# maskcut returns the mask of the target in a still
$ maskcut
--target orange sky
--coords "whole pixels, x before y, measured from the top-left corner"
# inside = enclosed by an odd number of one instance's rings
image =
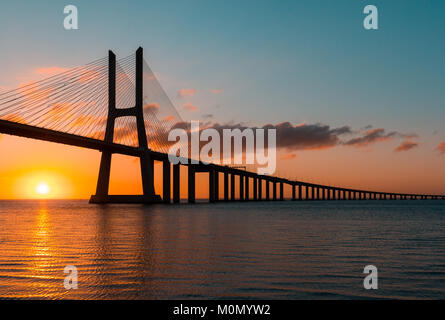
[[[389,145],[373,151],[358,151],[352,148],[342,147],[324,150],[313,150],[297,152],[294,158],[290,157],[286,160],[279,160],[277,175],[287,178],[294,178],[305,181],[349,187],[396,192],[431,193],[441,193],[445,188],[444,170],[441,157],[425,157],[421,151],[413,151],[409,157],[392,152]],[[44,182],[48,184],[51,190],[47,198],[78,198],[87,199],[95,192],[100,158],[100,153],[97,151],[6,135],[1,135],[0,146],[3,155],[0,159],[0,198],[7,199],[40,198],[35,189],[39,183]],[[140,194],[142,189],[139,171],[139,164],[136,158],[119,155],[113,156],[110,189],[110,194]],[[206,198],[208,189],[207,174],[201,172],[197,177],[197,198]],[[155,187],[158,194],[162,195],[162,164],[155,161]],[[181,198],[187,198],[187,186],[185,182],[181,187]],[[181,179],[186,182],[187,168],[181,169]],[[290,188],[286,188],[285,193],[290,197]],[[223,180],[221,175],[220,180],[221,185]],[[222,196],[222,184],[220,190]]]

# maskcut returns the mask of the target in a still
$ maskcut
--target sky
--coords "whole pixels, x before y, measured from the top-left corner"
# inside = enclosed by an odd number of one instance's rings
[[[207,121],[220,125],[261,127],[269,124],[277,128],[279,150],[277,175],[319,183],[392,192],[445,193],[445,144],[440,147],[445,140],[445,61],[443,57],[445,46],[445,4],[442,0],[381,1],[338,0],[334,1],[250,1],[173,1],[13,1],[2,3],[0,13],[0,92],[18,87],[21,83],[37,80],[49,75],[38,71],[74,67],[105,56],[110,49],[123,58],[142,45],[145,57],[183,119]],[[0,198],[36,198],[35,185],[45,180],[51,187],[51,196],[58,198],[86,198],[95,191],[100,155],[94,151],[3,135],[0,139]],[[113,159],[111,191],[115,193],[140,191],[137,162],[130,158],[116,155]],[[77,5],[79,15],[79,30],[63,29],[63,7],[69,4]],[[368,4],[376,5],[379,15],[379,30],[363,29],[363,8]],[[205,182],[201,182],[199,194],[205,196]],[[161,179],[157,174],[157,190]]]

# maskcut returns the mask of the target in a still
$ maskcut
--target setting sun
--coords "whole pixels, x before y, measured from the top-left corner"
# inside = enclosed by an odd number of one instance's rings
[[[38,184],[36,188],[36,192],[40,195],[46,195],[50,192],[50,188],[47,183],[43,182],[42,182]]]

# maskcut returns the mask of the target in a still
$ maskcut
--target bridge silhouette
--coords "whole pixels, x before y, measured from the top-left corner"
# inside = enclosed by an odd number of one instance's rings
[[[109,51],[108,57],[99,59],[80,67],[73,68],[42,80],[22,85],[18,88],[0,94],[0,133],[97,150],[101,152],[101,159],[96,192],[90,199],[90,203],[180,203],[180,166],[187,166],[188,202],[195,203],[196,173],[203,172],[208,173],[209,181],[209,201],[239,201],[284,200],[284,184],[292,187],[292,200],[366,200],[445,199],[445,195],[399,193],[356,189],[318,184],[263,175],[233,167],[205,163],[171,164],[168,157],[168,147],[171,143],[167,138],[169,129],[182,120],[143,57],[143,49],[139,48],[135,54],[118,60],[113,52]],[[109,188],[112,154],[121,154],[139,158],[143,191],[141,195],[109,195]],[[163,165],[163,194],[162,198],[154,192],[154,161],[161,161]],[[223,179],[223,194],[220,198],[220,174]],[[236,197],[235,177],[238,177],[238,197]],[[251,181],[253,186],[252,192],[249,191]]]

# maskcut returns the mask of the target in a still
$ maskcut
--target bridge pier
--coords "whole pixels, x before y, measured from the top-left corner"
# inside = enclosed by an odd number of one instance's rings
[[[258,200],[261,201],[262,201],[263,197],[262,192],[262,187],[263,181],[260,177],[258,180]]]
[[[214,199],[215,201],[219,201],[219,171],[215,169],[214,186],[215,191],[214,192]]]
[[[273,183],[273,201],[276,201],[277,199],[277,187],[276,183],[277,185],[276,181],[271,182]]]
[[[280,182],[280,201],[284,201],[284,187],[283,182]]]
[[[173,165],[173,202],[176,203],[180,203],[180,163]]]
[[[171,189],[171,172],[170,163],[168,159],[163,160],[163,202],[167,204],[170,204],[171,200],[171,193],[170,195]]]
[[[209,170],[209,202],[215,202],[215,170],[211,168]]]
[[[256,201],[258,200],[258,178],[254,177],[253,178],[253,200]]]
[[[189,166],[188,164],[188,203],[195,203],[195,166],[190,164]]]
[[[267,179],[265,179],[266,191],[266,200],[269,201],[270,199],[270,181]]]
[[[226,171],[224,171],[224,201],[229,201],[229,173]]]
[[[244,177],[243,175],[239,175],[239,199],[240,201],[244,201]]]
[[[230,189],[231,201],[235,201],[236,200],[235,191],[235,174],[232,172],[230,175],[231,186]]]
[[[246,175],[245,178],[245,199],[243,200],[248,201],[249,201],[250,197],[249,192],[249,176]]]

